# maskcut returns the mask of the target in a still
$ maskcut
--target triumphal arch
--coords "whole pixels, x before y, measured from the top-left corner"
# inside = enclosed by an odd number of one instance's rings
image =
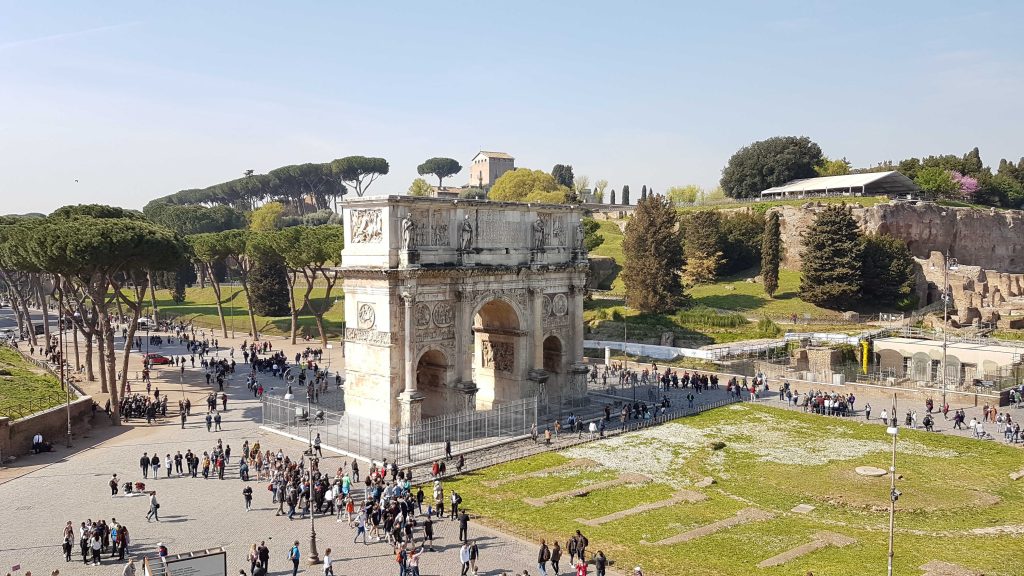
[[[400,196],[348,200],[342,212],[346,236],[341,265],[345,298],[346,411],[386,423],[391,427],[407,427],[434,416],[467,410],[487,410],[503,403],[538,395],[542,405],[586,395],[586,367],[581,364],[583,352],[582,318],[587,266],[580,211],[578,207]]]

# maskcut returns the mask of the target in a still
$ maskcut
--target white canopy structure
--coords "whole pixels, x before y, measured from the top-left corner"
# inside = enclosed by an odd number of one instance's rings
[[[765,190],[760,193],[761,199],[784,198],[799,198],[804,196],[839,195],[860,196],[912,194],[919,193],[921,189],[910,179],[898,171],[890,171],[812,178],[794,180],[782,185]]]

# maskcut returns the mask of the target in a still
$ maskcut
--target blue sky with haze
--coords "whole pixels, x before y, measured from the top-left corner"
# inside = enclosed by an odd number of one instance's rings
[[[139,208],[152,198],[237,177],[248,167],[260,172],[291,163],[321,162],[352,154],[383,156],[391,162],[391,174],[375,182],[370,194],[405,192],[422,159],[451,155],[465,166],[478,149],[508,151],[519,166],[548,170],[556,163],[573,164],[576,174],[609,180],[611,188],[696,184],[714,186],[728,157],[741,146],[776,134],[808,135],[831,157],[846,157],[857,166],[910,156],[964,152],[978,145],[987,164],[1024,155],[1024,42],[1020,34],[1024,5],[1020,2],[548,2],[99,2],[0,2],[0,212],[48,212],[66,203],[99,202]],[[468,180],[466,168],[453,184]]]

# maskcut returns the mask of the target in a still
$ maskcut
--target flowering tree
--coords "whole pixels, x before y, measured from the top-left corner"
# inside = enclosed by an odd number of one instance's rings
[[[968,175],[964,175],[956,171],[950,171],[950,176],[954,182],[956,182],[959,187],[959,193],[962,198],[967,201],[972,201],[979,188],[979,184],[977,179]]]

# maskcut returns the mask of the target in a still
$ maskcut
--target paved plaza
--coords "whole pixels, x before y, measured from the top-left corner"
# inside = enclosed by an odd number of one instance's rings
[[[227,389],[230,397],[221,432],[206,432],[205,423],[195,415],[183,431],[177,419],[170,417],[153,426],[135,422],[114,434],[110,427],[96,430],[102,442],[66,458],[67,450],[61,446],[54,454],[21,457],[14,468],[5,470],[7,481],[0,485],[0,525],[4,526],[0,552],[0,566],[45,574],[59,568],[62,574],[121,573],[116,561],[106,559],[103,567],[84,566],[76,545],[73,561],[65,564],[60,547],[63,526],[69,519],[77,527],[84,519],[115,519],[129,528],[132,541],[129,551],[133,557],[154,553],[160,541],[174,554],[218,546],[228,547],[229,574],[250,568],[244,558],[251,544],[266,541],[271,550],[270,574],[283,574],[291,570],[285,554],[295,539],[307,554],[311,523],[278,516],[265,482],[250,481],[255,493],[252,512],[245,512],[237,470],[237,456],[245,439],[297,457],[306,446],[273,434],[260,432],[253,420],[259,413],[259,404],[235,385]],[[123,480],[142,480],[138,462],[143,452],[169,454],[212,450],[218,438],[234,449],[226,480],[178,477],[145,480],[147,490],[157,490],[161,522],[147,522],[148,500],[144,497],[110,497],[108,482],[113,472]],[[394,553],[387,543],[353,544],[354,530],[330,517],[317,517],[316,526],[320,553],[330,546],[340,561],[335,574],[381,574],[395,568]],[[484,528],[471,520],[469,534],[481,547],[481,574],[533,568],[534,546]],[[451,574],[459,572],[457,522],[442,520],[435,523],[436,552],[425,554],[421,562],[423,574]],[[325,453],[320,469],[333,470],[350,459]],[[464,502],[472,518],[474,503]],[[96,438],[83,438],[76,441],[85,445]],[[320,573],[320,565],[305,570]]]
[[[271,551],[270,574],[290,573],[287,550],[295,539],[307,555],[311,522],[278,516],[265,482],[250,481],[255,493],[253,509],[246,513],[236,466],[243,442],[259,442],[264,449],[281,449],[296,459],[306,444],[259,430],[260,405],[245,388],[243,363],[225,388],[229,398],[221,432],[207,432],[203,418],[205,396],[217,386],[208,386],[197,359],[197,368],[159,367],[155,372],[153,385],[169,396],[169,416],[150,426],[135,420],[120,428],[98,425],[85,437],[76,434],[75,445],[70,451],[59,442],[55,453],[20,458],[11,466],[0,471],[0,526],[4,526],[0,547],[0,566],[9,571],[14,565],[42,576],[58,568],[62,574],[120,573],[121,563],[105,559],[101,568],[84,565],[76,543],[72,562],[65,563],[60,547],[63,525],[70,520],[76,528],[85,519],[115,519],[129,528],[132,541],[129,551],[132,557],[154,554],[158,543],[166,545],[172,554],[220,546],[228,548],[228,574],[249,568],[245,556],[251,544],[266,541]],[[110,497],[108,482],[114,472],[122,482],[142,480],[138,462],[143,452],[158,453],[161,458],[191,449],[195,453],[212,450],[218,439],[233,449],[225,480],[176,477],[145,480],[148,489],[157,491],[161,522],[146,522],[147,497]],[[316,518],[319,552],[331,547],[337,560],[335,574],[384,574],[396,569],[392,547],[385,543],[353,544],[354,530],[330,517]],[[476,539],[481,549],[480,574],[521,573],[525,569],[536,575],[536,545],[487,528],[474,519],[470,523],[469,536]],[[436,551],[426,553],[421,562],[422,574],[459,574],[457,523],[442,519],[435,523]],[[183,430],[175,412],[182,393],[192,399],[193,415]],[[325,452],[320,470],[331,471],[350,462],[351,458]],[[293,358],[295,352],[318,343],[305,341],[291,347],[285,339],[273,338],[272,343]],[[167,354],[184,354],[181,346],[165,345],[149,350]],[[227,346],[237,347],[243,338],[222,339],[218,355],[225,356]],[[859,407],[869,399],[878,414],[885,405],[882,397],[858,400]],[[130,375],[141,368],[138,354],[133,354]],[[98,393],[98,383],[82,383],[89,393]],[[640,386],[637,399],[648,400],[649,390]],[[945,432],[952,425],[937,418],[937,428]],[[462,504],[473,518],[474,502],[467,501]],[[721,393],[714,391],[701,401],[717,400]],[[308,573],[321,573],[322,567],[302,567]],[[672,390],[673,401],[680,402],[682,391]],[[418,481],[427,478],[421,468],[416,470]],[[761,401],[776,404],[776,394]],[[266,384],[275,381],[268,375],[260,380]],[[337,368],[342,360],[335,356],[332,367]],[[136,382],[134,392],[146,391]],[[631,397],[632,389],[618,392]],[[924,407],[916,407],[921,419]],[[968,410],[969,417],[981,408]],[[105,397],[96,395],[101,405]]]

